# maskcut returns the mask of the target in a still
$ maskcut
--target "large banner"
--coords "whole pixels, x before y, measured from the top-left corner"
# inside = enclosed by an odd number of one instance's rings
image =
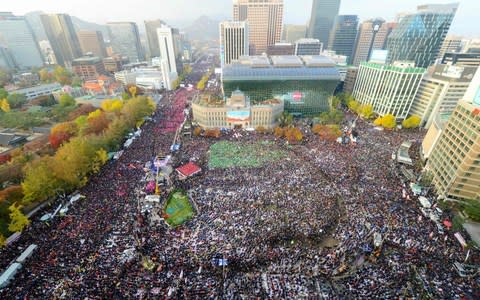
[[[249,121],[250,119],[250,111],[228,111],[227,114],[227,122],[240,122]]]

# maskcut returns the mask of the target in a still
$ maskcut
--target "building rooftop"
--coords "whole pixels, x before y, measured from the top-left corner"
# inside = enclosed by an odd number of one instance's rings
[[[271,65],[271,63],[268,57],[266,56],[241,56],[238,60],[237,62],[243,65],[249,65],[253,67],[267,67]]]
[[[302,67],[303,63],[300,57],[291,55],[284,55],[280,56],[271,56],[270,58],[274,67]]]
[[[72,61],[72,65],[75,66],[76,64],[89,63],[93,64],[95,63],[99,63],[103,60],[96,56],[85,56],[83,57],[82,57],[75,59]]]
[[[336,65],[334,61],[328,57],[324,56],[314,55],[316,56],[301,56],[301,58],[307,67],[333,67]]]
[[[321,42],[317,39],[309,38],[303,38],[298,40],[294,43],[300,44],[299,43],[303,44],[314,43],[319,43]]]

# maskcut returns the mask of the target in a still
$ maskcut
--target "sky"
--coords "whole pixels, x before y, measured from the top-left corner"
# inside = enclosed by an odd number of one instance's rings
[[[21,15],[30,11],[41,10],[48,13],[67,13],[85,20],[102,24],[111,21],[134,21],[140,24],[149,19],[163,19],[180,24],[193,20],[202,15],[225,19],[231,18],[232,10],[232,0],[136,0],[132,1],[122,0],[101,0],[97,1],[87,0],[3,0],[0,6],[0,11],[11,11],[16,14]],[[352,0],[342,0],[340,14],[348,14],[359,15],[361,20],[377,17],[381,17],[387,20],[393,20],[396,14],[400,12],[414,12],[417,5],[432,3],[448,3],[455,2],[455,0]],[[456,0],[461,3],[449,33],[468,37],[480,37],[480,27],[476,21],[480,14],[480,0]],[[305,24],[309,21],[312,0],[285,0],[285,17],[284,24]]]

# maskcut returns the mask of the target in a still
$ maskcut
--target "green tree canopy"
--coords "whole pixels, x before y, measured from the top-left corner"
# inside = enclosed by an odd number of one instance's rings
[[[65,107],[73,106],[76,105],[75,99],[70,95],[67,93],[65,93],[60,96],[59,101],[60,106]]]
[[[27,99],[25,95],[23,94],[11,93],[13,94],[8,95],[7,100],[11,108],[19,108],[23,106],[27,101]]]
[[[0,88],[0,99],[4,99],[8,97],[9,93],[3,88]]]

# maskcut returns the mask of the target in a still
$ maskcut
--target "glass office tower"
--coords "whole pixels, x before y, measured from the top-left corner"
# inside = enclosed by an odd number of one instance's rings
[[[391,63],[395,61],[414,61],[417,67],[427,67],[433,64],[437,56],[447,34],[455,14],[458,7],[458,2],[453,4],[437,5],[425,5],[419,6],[416,13],[405,15],[399,22],[397,27],[388,38],[387,45],[388,55],[387,62]]]
[[[311,14],[310,22],[308,28],[308,33],[307,37],[312,38],[319,39],[325,49],[328,47],[329,35],[334,23],[334,21],[339,12],[340,4],[341,0],[313,0]]]

